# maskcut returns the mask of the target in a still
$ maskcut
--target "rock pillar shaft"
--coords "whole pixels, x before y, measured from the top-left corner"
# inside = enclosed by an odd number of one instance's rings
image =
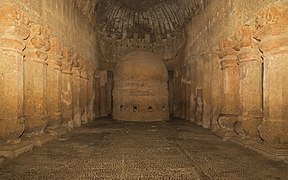
[[[0,103],[2,104],[0,107],[0,141],[10,139],[17,139],[21,136],[24,131],[24,114],[23,87],[23,57],[22,52],[25,47],[24,40],[30,35],[30,31],[22,21],[23,19],[23,15],[17,8],[8,6],[4,8],[0,9],[0,87]]]
[[[259,126],[262,120],[262,62],[260,54],[258,47],[243,47],[238,54],[238,63],[240,67],[240,84],[239,110],[240,108],[239,114],[239,118],[235,127],[235,131],[241,136],[252,138],[258,138],[259,136],[258,126]]]
[[[107,116],[108,116],[108,109],[107,92],[107,71],[100,71],[100,116],[104,117]]]
[[[264,91],[264,120],[261,124],[260,128],[260,132],[261,138],[268,142],[273,143],[279,143],[284,144],[288,143],[288,137],[287,133],[288,127],[288,87],[288,60],[288,35],[274,35],[272,36],[267,36],[261,40],[260,49],[263,53],[264,63],[264,83],[263,87]]]

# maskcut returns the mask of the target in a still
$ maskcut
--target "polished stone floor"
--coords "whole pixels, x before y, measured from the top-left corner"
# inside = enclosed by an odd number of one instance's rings
[[[181,120],[174,120],[167,122],[145,123],[138,123],[122,122],[105,119],[101,119],[77,129],[73,132],[47,144],[40,148],[35,148],[31,151],[15,159],[9,160],[0,165],[0,180],[7,180],[11,179],[20,180],[31,180],[35,179],[62,180],[67,179],[71,180],[100,179],[150,179],[180,179],[225,179],[232,180],[243,179],[262,180],[266,179],[283,180],[288,179],[288,165],[281,162],[272,161],[257,153],[239,146],[230,142],[224,142],[220,139],[216,137],[209,131],[188,122]]]

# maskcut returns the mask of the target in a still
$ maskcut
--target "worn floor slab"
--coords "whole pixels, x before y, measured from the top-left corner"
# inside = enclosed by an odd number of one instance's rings
[[[230,142],[224,142],[210,132],[195,125],[181,120],[175,120],[167,122],[139,123],[123,122],[102,119],[80,128],[69,134],[63,136],[59,139],[48,143],[43,146],[12,160],[6,160],[0,166],[0,179],[10,180],[11,179],[58,179],[133,179],[234,179],[287,179],[288,175],[288,165],[281,162],[272,161],[253,151]]]

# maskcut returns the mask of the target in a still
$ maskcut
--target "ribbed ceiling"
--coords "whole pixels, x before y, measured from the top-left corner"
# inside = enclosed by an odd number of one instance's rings
[[[151,43],[155,42],[158,36],[163,39],[170,37],[174,37],[177,31],[190,19],[192,15],[198,13],[204,6],[205,0],[140,0],[142,1],[134,0],[99,0],[96,10],[97,23],[99,26],[101,31],[109,37],[113,36],[119,39],[128,38],[132,38],[136,35],[138,39],[143,39],[149,35]]]

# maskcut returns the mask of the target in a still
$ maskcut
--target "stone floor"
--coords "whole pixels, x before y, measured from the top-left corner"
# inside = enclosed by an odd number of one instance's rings
[[[227,179],[231,180],[244,179],[260,180],[269,179],[288,179],[288,165],[281,162],[272,161],[252,151],[239,146],[230,142],[224,142],[205,129],[181,120],[175,120],[167,122],[147,123],[135,123],[123,122],[101,119],[75,130],[74,132],[64,136],[57,140],[46,144],[40,148],[34,148],[34,150],[11,160],[5,160],[0,166],[0,180],[6,180],[13,179],[18,180],[47,179],[51,180],[78,179],[178,179]]]

